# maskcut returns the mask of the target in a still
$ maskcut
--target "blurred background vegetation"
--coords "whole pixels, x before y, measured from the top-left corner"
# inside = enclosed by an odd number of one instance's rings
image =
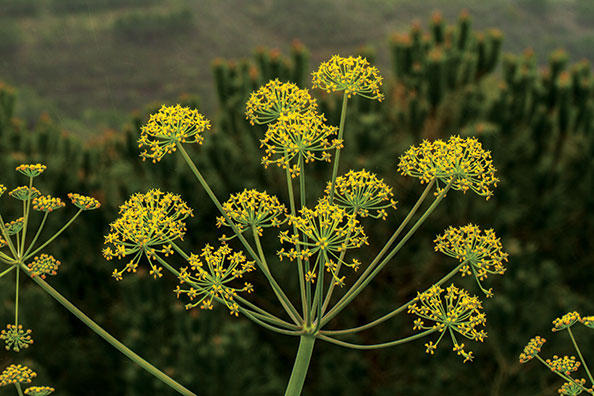
[[[512,257],[505,277],[489,280],[496,297],[486,302],[489,337],[484,344],[472,346],[478,359],[465,365],[446,347],[430,358],[420,343],[367,353],[318,344],[304,395],[436,395],[440,394],[553,395],[560,381],[536,364],[521,367],[516,359],[525,343],[537,333],[550,339],[544,355],[572,353],[568,340],[550,335],[551,320],[571,309],[594,314],[594,257],[591,252],[594,232],[594,83],[592,77],[594,2],[587,0],[430,1],[394,0],[215,1],[101,0],[0,0],[0,91],[0,181],[12,188],[23,182],[13,170],[19,163],[39,161],[50,167],[40,180],[45,192],[64,197],[70,191],[88,192],[103,201],[103,209],[86,215],[49,251],[65,263],[50,283],[130,347],[200,395],[277,395],[283,391],[297,347],[297,340],[271,334],[242,319],[232,319],[224,309],[186,312],[173,295],[174,280],[152,281],[144,271],[117,284],[109,277],[113,267],[99,256],[105,232],[119,205],[132,193],[156,187],[182,194],[198,214],[191,224],[186,246],[196,249],[217,239],[219,231],[213,232],[215,212],[182,163],[173,156],[155,166],[140,161],[135,143],[139,127],[160,103],[180,103],[197,107],[215,122],[214,132],[194,157],[221,199],[246,187],[265,188],[283,198],[282,176],[276,169],[262,170],[257,141],[264,131],[246,124],[242,109],[249,92],[275,76],[310,88],[310,72],[333,53],[364,55],[379,67],[385,79],[386,102],[380,104],[354,99],[348,113],[343,169],[366,167],[394,186],[400,209],[387,222],[368,228],[372,247],[356,254],[363,258],[374,254],[423,189],[416,181],[396,175],[397,156],[422,138],[446,137],[454,133],[477,136],[492,152],[502,183],[488,203],[471,194],[452,193],[398,258],[332,327],[350,327],[373,320],[435,281],[455,263],[432,252],[432,238],[448,226],[472,222],[495,229]],[[22,361],[39,371],[41,382],[56,386],[59,395],[164,395],[172,392],[116,352],[29,282],[23,294],[23,324],[33,329],[35,346],[19,354],[1,353],[0,366]],[[370,344],[411,334],[412,319],[405,315],[350,339]],[[0,296],[2,321],[12,316],[13,282],[3,278]],[[281,283],[297,296],[291,263],[281,262],[274,268]],[[336,97],[317,94],[330,123],[338,125],[339,109]],[[255,301],[274,310],[272,292],[255,276]],[[316,167],[319,185],[312,184],[310,201],[316,198],[330,168]],[[577,330],[584,351],[594,351],[594,336]],[[16,207],[3,200],[4,217],[17,216]],[[50,217],[57,228],[68,214],[64,210]],[[274,231],[267,236],[268,252],[277,251]],[[468,279],[456,282],[478,292]]]

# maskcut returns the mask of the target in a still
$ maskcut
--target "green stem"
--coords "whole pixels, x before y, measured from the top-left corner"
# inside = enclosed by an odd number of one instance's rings
[[[302,157],[300,155],[299,160],[299,166],[300,174],[299,172],[300,195],[300,201],[302,209],[306,207],[305,173],[305,165]],[[311,282],[306,282],[306,297],[307,307],[311,306],[312,302]],[[310,313],[305,320],[307,326],[311,325],[313,313],[313,306],[308,312]],[[310,262],[307,258],[305,261],[305,272],[309,274],[310,268]],[[302,236],[303,243],[307,245],[307,237],[304,233]]]
[[[300,396],[301,394],[309,366],[315,342],[315,338],[310,335],[302,335],[300,338],[299,348],[298,349],[290,379],[285,392],[285,396]]]
[[[593,394],[594,394],[592,391],[584,387],[580,384],[578,383],[570,376],[565,375],[562,373],[553,369],[548,363],[537,354],[535,356],[539,361],[553,372],[565,380],[569,382],[579,386],[588,393]]]
[[[594,380],[586,362],[577,343],[570,328],[568,327],[567,329],[570,336],[573,344],[581,361],[586,372],[589,378],[592,385],[594,386]]]
[[[24,254],[25,257],[33,247],[41,233],[42,230],[45,224],[47,218],[49,214],[49,212],[45,212],[44,216],[40,225],[37,232],[28,248]]]
[[[93,331],[107,342],[142,368],[182,395],[192,395],[196,395],[175,381],[151,364],[142,358],[112,336],[60,294],[42,279],[38,276],[32,276],[29,274],[30,278],[42,288],[47,293],[57,301]],[[21,263],[21,267],[26,271],[26,267]]]
[[[12,266],[1,273],[0,274],[0,278],[1,278],[7,274],[14,269],[15,269],[15,267],[17,266],[13,265]]]
[[[15,383],[14,385],[15,385],[17,392],[19,396],[24,396],[23,393],[23,392],[19,383]]]
[[[18,326],[18,322],[19,304],[19,289],[20,266],[17,266],[16,272],[15,293],[15,326]]]
[[[377,266],[371,273],[358,287],[354,289],[352,293],[341,303],[340,302],[327,314],[322,323],[323,326],[345,308],[374,278],[383,268],[396,254],[400,250],[427,218],[435,209],[444,197],[451,186],[451,181],[441,192],[436,198],[435,200],[408,232],[392,250]]]
[[[5,254],[1,252],[0,253],[0,261],[6,264],[12,265],[13,263],[14,265],[15,260]]]
[[[15,249],[11,239],[6,230],[5,226],[4,221],[1,215],[0,216],[0,230],[9,247],[10,250],[14,257],[18,257],[17,251]]]
[[[353,349],[364,350],[377,349],[390,347],[399,345],[419,339],[431,334],[437,331],[437,329],[430,329],[421,333],[401,339],[395,340],[394,341],[377,344],[365,345],[359,344],[355,344],[342,341],[323,335],[317,335],[320,339],[337,345]]]
[[[418,300],[417,296],[406,303],[395,309],[389,313],[371,322],[364,325],[352,328],[339,330],[331,330],[323,331],[323,334],[332,334],[332,335],[356,333],[373,327],[391,318],[405,310],[408,306]],[[433,285],[439,286],[448,280],[456,274],[464,263],[461,263],[446,275]]]
[[[43,249],[48,245],[56,238],[64,232],[76,219],[82,212],[84,210],[80,209],[79,209],[77,213],[54,235],[48,240],[33,252],[28,254],[23,257],[23,262],[27,260]]]
[[[22,254],[24,252],[26,236],[27,232],[29,216],[30,205],[32,192],[33,177],[29,177],[29,189],[27,199],[23,204],[23,213],[24,223],[22,231],[22,238],[20,247],[18,247],[19,254]]]
[[[338,171],[339,163],[340,159],[341,149],[337,148],[336,150],[333,167],[331,182],[331,188],[329,196],[329,202],[332,203],[334,197],[335,183]],[[338,135],[338,140],[343,140],[344,129],[346,118],[347,109],[348,95],[344,92],[343,97],[340,121]]]
[[[236,226],[231,220],[214,193],[181,144],[178,142],[177,147],[184,159],[199,182],[205,190],[219,211],[230,226],[244,247],[260,267],[262,267],[262,262],[244,237],[239,231]],[[280,298],[283,307],[294,322],[299,326],[301,318],[298,313],[286,295],[274,279],[269,276],[267,272],[263,272],[273,288]]]

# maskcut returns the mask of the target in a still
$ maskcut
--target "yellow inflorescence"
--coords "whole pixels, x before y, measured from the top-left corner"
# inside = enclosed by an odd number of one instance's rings
[[[24,225],[24,219],[25,218],[21,217],[20,218],[4,224],[4,227],[8,236],[11,236],[16,234],[21,231]]]
[[[299,176],[302,165],[316,160],[330,162],[331,155],[328,151],[342,146],[342,140],[333,138],[337,132],[337,128],[325,124],[323,116],[315,113],[310,113],[303,115],[296,113],[291,113],[283,120],[269,126],[264,137],[260,142],[265,151],[262,162],[265,167],[275,163],[280,167],[289,169],[293,177]],[[290,164],[295,159],[297,163]]]
[[[0,386],[5,386],[11,384],[30,383],[32,379],[38,375],[35,372],[26,366],[12,364],[5,369],[0,375]]]
[[[568,375],[578,370],[581,364],[582,363],[578,362],[574,356],[568,357],[570,356],[563,356],[562,358],[555,355],[552,359],[547,359],[546,361],[549,365],[552,371],[558,372],[563,374]]]
[[[586,380],[584,379],[574,379],[573,382],[566,382],[558,389],[558,393],[564,396],[576,396],[582,393],[585,388]]]
[[[392,188],[385,184],[383,179],[378,179],[376,175],[364,169],[360,171],[350,171],[345,175],[337,178],[334,186],[335,190],[333,203],[338,206],[346,210],[348,214],[364,217],[380,218],[384,220],[387,218],[387,208],[391,208],[396,209],[396,202],[393,198]],[[332,182],[329,182],[324,193],[329,196],[332,188]]]
[[[582,324],[583,324],[588,327],[593,328],[594,328],[594,316],[585,316],[587,317],[582,317],[581,320]]]
[[[374,100],[382,101],[384,97],[380,90],[382,83],[382,79],[377,68],[370,65],[366,59],[359,56],[346,58],[335,55],[328,61],[322,63],[317,71],[313,73],[313,87],[322,89],[328,92],[344,91],[347,96],[357,95]]]
[[[252,92],[246,104],[246,117],[252,125],[258,124],[259,125],[272,123],[276,121],[284,121],[291,115],[298,115],[303,116],[309,113],[315,113],[317,109],[317,104],[306,89],[301,89],[291,82],[283,83],[276,79],[263,86],[256,91]]]
[[[4,195],[2,194],[8,189],[2,184],[0,184],[0,196]]]
[[[4,340],[6,350],[12,350],[18,353],[20,350],[28,348],[34,342],[31,336],[32,331],[29,329],[25,330],[21,325],[8,324],[6,329],[0,330],[0,339]]]
[[[73,205],[80,209],[85,211],[98,209],[101,205],[99,201],[92,197],[82,195],[75,193],[68,193],[68,197],[71,201]]]
[[[179,299],[180,295],[185,295],[192,301],[185,306],[187,310],[198,306],[202,309],[212,309],[214,300],[224,303],[232,315],[239,316],[239,306],[234,300],[238,293],[242,292],[253,293],[253,285],[245,281],[243,288],[237,288],[229,286],[230,282],[242,278],[245,273],[253,271],[255,267],[253,261],[247,261],[245,255],[241,252],[233,252],[228,245],[223,244],[216,250],[211,246],[206,244],[200,255],[193,254],[188,258],[189,268],[185,267],[180,270],[179,279],[180,283],[174,291]],[[188,288],[182,288],[185,284]]]
[[[535,336],[537,337],[532,338],[524,348],[522,353],[520,355],[519,359],[520,363],[525,363],[529,361],[535,357],[540,352],[542,347],[547,340],[539,336]]]
[[[33,199],[41,195],[40,191],[34,187],[29,188],[28,186],[21,186],[16,188],[9,192],[9,195],[14,198],[22,201],[26,201],[30,199]]]
[[[450,227],[441,235],[435,239],[435,250],[443,253],[458,260],[462,263],[460,270],[462,276],[469,275],[474,275],[480,288],[488,297],[492,296],[492,289],[484,289],[481,282],[486,279],[489,274],[503,274],[506,270],[504,264],[508,259],[508,254],[504,252],[501,242],[492,229],[482,230],[477,226],[469,223],[468,225],[459,227]]]
[[[552,331],[555,332],[567,329],[574,325],[576,323],[582,321],[581,317],[579,313],[575,311],[566,313],[566,314],[559,318],[553,319],[553,326]]]
[[[33,276],[39,276],[43,279],[45,279],[47,275],[53,276],[56,275],[58,270],[61,263],[60,261],[55,259],[52,255],[42,254],[34,258],[32,262],[28,264],[29,270]]]
[[[322,262],[327,271],[331,272],[336,283],[342,285],[345,277],[339,277],[339,266],[345,265],[357,270],[360,265],[359,261],[355,260],[351,263],[343,261],[339,255],[349,249],[358,248],[367,243],[367,238],[361,225],[353,216],[348,215],[344,209],[321,200],[314,209],[302,208],[299,216],[288,216],[289,224],[294,224],[301,234],[306,237],[306,241],[300,238],[298,234],[289,235],[289,231],[282,231],[279,236],[281,242],[287,242],[295,246],[286,252],[283,248],[278,253],[280,258],[286,257],[292,260],[299,258],[308,259],[317,254],[315,263],[310,273],[306,274],[306,280],[314,282],[316,275],[316,269]]]
[[[47,396],[54,392],[55,390],[54,388],[47,386],[33,386],[35,387],[30,387],[25,390],[23,394],[30,396]]]
[[[65,203],[59,198],[52,197],[48,195],[46,196],[41,196],[34,198],[32,202],[33,206],[33,209],[38,211],[45,212],[51,212],[57,209],[64,207]]]
[[[141,128],[141,133],[138,140],[139,148],[143,149],[140,155],[144,160],[149,159],[153,162],[160,161],[162,157],[175,151],[177,143],[196,143],[201,145],[204,140],[203,133],[211,128],[210,121],[196,110],[178,105],[174,106],[167,106],[163,105],[157,113],[151,115],[146,125]]]
[[[414,303],[408,306],[408,312],[419,317],[414,322],[413,329],[418,330],[437,330],[441,335],[436,343],[430,342],[425,344],[427,353],[433,354],[445,333],[449,331],[453,343],[455,352],[463,357],[465,362],[473,359],[472,352],[465,352],[463,343],[458,343],[454,335],[454,331],[468,339],[483,342],[487,335],[484,330],[477,330],[477,327],[485,325],[486,319],[481,302],[476,296],[470,296],[465,290],[457,288],[452,284],[444,290],[436,284],[423,293],[419,293]],[[426,326],[424,320],[433,322]]]
[[[398,168],[401,174],[419,178],[423,184],[435,180],[444,185],[451,184],[451,188],[465,192],[469,189],[489,200],[493,193],[491,188],[496,187],[499,180],[495,176],[495,170],[491,157],[490,152],[483,149],[481,143],[475,138],[461,138],[457,136],[453,136],[446,142],[438,139],[433,141],[424,140],[420,145],[410,147],[400,158]]]
[[[42,173],[48,168],[44,165],[40,164],[22,164],[17,167],[16,170],[26,176],[31,177],[37,177]]]
[[[280,203],[277,197],[268,195],[266,192],[262,192],[252,189],[245,189],[243,192],[231,195],[229,199],[222,205],[228,217],[238,228],[240,233],[254,226],[261,236],[262,228],[277,227],[285,222],[286,207]],[[217,226],[231,226],[223,216],[217,218]]]
[[[103,250],[104,257],[109,260],[115,257],[121,259],[126,256],[133,255],[131,261],[121,270],[114,269],[112,276],[118,280],[122,279],[122,275],[125,271],[130,272],[136,272],[139,262],[143,255],[147,257],[151,268],[151,274],[156,278],[161,277],[161,267],[152,262],[158,253],[167,256],[173,253],[171,243],[178,239],[182,239],[186,231],[185,219],[193,215],[191,210],[178,194],[164,193],[154,188],[146,193],[136,193],[119,208],[120,217],[110,224],[110,232],[105,238],[105,244],[109,246]]]

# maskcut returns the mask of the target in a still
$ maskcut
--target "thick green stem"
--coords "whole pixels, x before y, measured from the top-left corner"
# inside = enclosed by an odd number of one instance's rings
[[[260,268],[263,265],[260,259],[245,238],[239,231],[233,221],[229,218],[227,213],[216,196],[183,147],[179,142],[177,146],[187,164],[199,182],[205,190],[214,204],[230,226],[244,247]],[[280,300],[281,304],[293,321],[298,325],[302,322],[299,314],[283,291],[274,279],[270,277],[266,271],[263,271],[269,282]]]
[[[30,276],[32,280],[36,283],[46,292],[103,339],[142,368],[182,395],[191,395],[195,396],[195,394],[178,383],[165,374],[147,361],[142,358],[112,336],[55,290],[51,286],[38,276]],[[23,269],[27,272],[24,264],[20,264]]]
[[[19,280],[20,272],[20,266],[17,266],[16,272],[15,291],[15,326],[18,326],[18,322],[19,304],[19,288],[20,284]]]
[[[332,203],[334,197],[335,183],[338,171],[341,151],[341,148],[337,148],[336,150],[333,167],[331,182],[331,188],[329,196],[329,202]],[[338,135],[338,140],[343,140],[345,122],[346,120],[347,107],[348,99],[348,95],[344,92],[343,98],[339,128]]]
[[[321,335],[318,336],[320,339],[337,345],[353,349],[364,350],[377,349],[395,346],[399,345],[419,339],[431,334],[437,331],[437,329],[430,329],[421,333],[401,339],[396,340],[388,342],[377,344],[366,345],[349,343],[332,338],[327,336]]]
[[[304,385],[314,347],[315,339],[312,335],[301,335],[298,350],[289,382],[285,392],[285,396],[300,396]]]
[[[588,376],[592,385],[594,386],[594,380],[592,375],[577,343],[570,328],[568,327],[567,329],[573,344],[579,357]]]

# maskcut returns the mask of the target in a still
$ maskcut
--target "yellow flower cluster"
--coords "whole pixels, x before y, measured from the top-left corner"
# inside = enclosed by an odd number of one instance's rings
[[[306,115],[309,113],[315,113],[317,109],[317,104],[306,89],[301,89],[293,83],[283,83],[276,79],[269,82],[251,94],[246,104],[246,117],[252,125],[256,124],[260,125],[272,123],[278,121],[285,121],[291,115]]]
[[[4,195],[2,194],[8,189],[2,184],[0,184],[0,196]]]
[[[286,207],[280,203],[277,197],[268,195],[266,192],[262,192],[252,189],[246,189],[240,193],[230,195],[230,197],[222,206],[228,217],[238,228],[240,233],[254,226],[261,236],[262,228],[277,227],[285,222]],[[231,226],[223,216],[217,218],[217,227],[226,226]]]
[[[524,348],[522,353],[520,355],[519,359],[520,363],[526,363],[532,359],[540,353],[542,347],[547,340],[539,336],[535,336],[537,337],[532,338]]]
[[[486,319],[481,302],[476,296],[470,296],[465,290],[457,288],[452,284],[444,290],[439,286],[435,285],[423,293],[419,293],[414,303],[408,306],[408,313],[419,317],[414,322],[413,330],[436,330],[441,334],[435,345],[432,341],[425,344],[427,353],[432,354],[447,331],[450,335],[454,346],[453,350],[463,357],[465,362],[473,359],[472,352],[465,352],[463,343],[458,343],[454,335],[454,331],[468,339],[483,342],[487,335],[484,330],[477,330],[477,327],[485,325]],[[424,320],[432,321],[432,324],[425,325]]]
[[[41,195],[40,191],[34,187],[29,188],[28,186],[21,186],[16,188],[9,192],[9,195],[14,198],[22,201],[26,201],[30,199],[33,199]]]
[[[143,255],[147,258],[151,267],[151,273],[155,278],[160,277],[161,268],[153,263],[152,259],[159,253],[167,256],[173,253],[170,243],[178,239],[182,239],[186,231],[185,219],[193,215],[191,210],[178,194],[164,193],[156,188],[145,193],[136,193],[120,207],[119,212],[120,217],[110,224],[110,232],[105,238],[105,244],[109,246],[103,250],[104,257],[109,260],[115,257],[121,259],[126,256],[133,255],[131,261],[121,270],[114,269],[112,276],[118,280],[122,278],[124,271],[136,272],[138,264]]]
[[[339,277],[338,270],[338,264],[347,266],[357,270],[360,264],[356,259],[351,264],[341,260],[340,254],[348,249],[358,248],[367,243],[367,238],[361,225],[353,216],[348,215],[345,210],[335,205],[331,205],[327,201],[321,200],[314,209],[302,208],[299,216],[288,215],[289,224],[294,224],[305,240],[299,238],[299,234],[289,235],[289,231],[284,231],[279,234],[280,241],[295,245],[289,251],[282,249],[278,252],[280,258],[286,257],[292,260],[299,258],[308,259],[317,253],[317,257],[313,267],[305,278],[312,283],[316,277],[316,269],[320,264],[325,266],[327,270],[333,274],[334,280],[338,285],[343,283],[345,277]]]
[[[492,289],[484,289],[481,283],[481,281],[486,279],[489,274],[503,274],[506,270],[504,264],[508,259],[508,254],[504,252],[501,242],[492,229],[482,230],[477,226],[472,224],[459,227],[449,227],[443,234],[438,236],[435,240],[435,250],[443,253],[458,260],[462,263],[460,270],[463,276],[470,275],[474,275],[480,288],[488,297],[492,297]]]
[[[55,259],[52,255],[42,254],[40,256],[36,256],[31,263],[27,264],[29,270],[33,276],[39,276],[44,280],[48,275],[52,276],[56,275],[60,265],[62,265],[60,261]]]
[[[28,348],[34,342],[31,336],[32,331],[29,329],[25,330],[21,325],[8,324],[6,329],[3,329],[0,333],[0,339],[4,340],[6,350],[12,350],[18,353],[20,350]]]
[[[40,164],[22,164],[17,167],[16,170],[26,176],[33,178],[38,176],[46,170],[48,168],[44,165]]]
[[[357,95],[374,100],[382,101],[384,97],[380,90],[382,83],[382,79],[377,68],[370,65],[366,58],[359,57],[343,57],[335,55],[328,61],[322,63],[317,71],[313,73],[313,87],[322,89],[328,92],[344,91],[347,96]]]
[[[563,356],[562,358],[555,355],[552,359],[547,359],[546,361],[550,367],[552,371],[558,372],[566,375],[570,375],[573,372],[577,371],[579,368],[581,363],[577,361],[574,356],[568,357],[570,356]]]
[[[151,115],[146,125],[141,128],[141,133],[138,140],[139,148],[143,149],[140,155],[144,160],[149,159],[154,163],[161,160],[162,157],[175,151],[177,143],[196,143],[201,145],[204,140],[203,133],[211,128],[210,121],[196,110],[178,105],[174,106],[167,106],[163,105],[157,113]]]
[[[65,206],[65,203],[59,198],[52,197],[48,195],[46,196],[41,196],[34,198],[32,202],[33,206],[33,209],[38,211],[45,212],[51,212]]]
[[[582,393],[585,388],[586,379],[576,379],[571,382],[565,382],[558,390],[558,394],[566,396],[576,396]]]
[[[19,218],[3,225],[9,237],[16,234],[21,231],[24,225],[24,219],[25,218],[21,217]]]
[[[312,162],[316,160],[330,162],[331,155],[328,150],[342,147],[343,141],[332,137],[337,134],[337,128],[325,124],[324,116],[311,112],[306,114],[292,113],[288,114],[283,121],[279,121],[269,126],[264,138],[260,141],[265,153],[261,163],[266,167],[272,164],[276,164],[284,169],[288,167],[293,178],[300,174],[302,164]],[[291,161],[295,159],[298,163],[291,165]]]
[[[587,316],[581,318],[581,322],[586,326],[594,329],[594,316]]]
[[[574,325],[576,322],[580,322],[582,321],[581,317],[579,313],[575,311],[567,313],[559,318],[553,319],[553,326],[552,331],[555,332],[567,329]]]
[[[82,195],[75,193],[68,193],[68,197],[71,201],[73,205],[80,209],[85,211],[98,209],[101,205],[99,201],[92,197]]]
[[[23,394],[30,396],[47,396],[54,392],[55,390],[54,388],[47,386],[33,386],[35,387],[30,387],[25,390]]]
[[[481,144],[475,137],[461,138],[457,136],[451,136],[447,142],[438,139],[433,141],[424,140],[419,146],[411,146],[400,158],[398,168],[401,174],[419,178],[423,184],[435,180],[439,181],[445,185],[451,184],[451,188],[465,192],[470,189],[479,195],[489,199],[492,195],[491,186],[496,187],[499,180],[495,176],[495,170],[491,157],[490,152],[483,149]]]
[[[230,282],[242,278],[245,273],[253,271],[255,267],[253,261],[247,261],[245,255],[241,252],[234,252],[227,244],[223,244],[216,250],[211,246],[206,244],[200,255],[192,254],[188,259],[189,267],[182,268],[179,275],[180,286],[179,284],[174,291],[179,299],[180,295],[185,295],[192,301],[186,305],[186,310],[198,306],[202,309],[212,309],[214,300],[224,303],[232,315],[239,316],[239,306],[234,300],[238,293],[243,292],[252,293],[253,285],[245,281],[243,288],[236,288],[229,286]],[[183,289],[180,285],[187,285],[189,287]]]
[[[5,386],[11,384],[30,383],[32,379],[38,375],[35,372],[26,366],[12,364],[5,369],[0,375],[0,387]]]
[[[384,221],[387,217],[387,208],[391,208],[396,209],[396,201],[393,200],[393,195],[392,188],[387,185],[382,179],[378,179],[376,175],[363,169],[359,171],[349,171],[346,175],[336,178],[333,203],[338,206],[344,209],[351,215],[357,215],[363,217],[371,217],[377,219],[382,218]],[[329,196],[332,188],[332,182],[329,182],[324,193]]]

